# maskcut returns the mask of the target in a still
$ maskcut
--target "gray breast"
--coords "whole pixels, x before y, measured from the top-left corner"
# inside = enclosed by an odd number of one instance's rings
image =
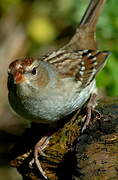
[[[90,96],[90,94],[94,91],[95,85],[95,81],[93,81],[89,86],[80,91],[74,88],[69,91],[64,91],[60,93],[60,90],[51,89],[50,92],[49,92],[38,99],[32,99],[34,100],[29,99],[29,101],[27,98],[27,102],[22,102],[27,104],[25,106],[30,115],[30,117],[33,117],[32,121],[46,123],[50,123],[54,121],[56,121],[65,116],[71,113],[77,109],[82,107],[85,102],[87,101]],[[28,116],[29,118],[29,115]]]

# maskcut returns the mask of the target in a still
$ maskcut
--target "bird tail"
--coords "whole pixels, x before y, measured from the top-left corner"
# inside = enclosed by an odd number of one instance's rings
[[[104,5],[106,0],[90,0],[90,2],[81,20],[78,28],[77,29],[75,34],[70,41],[66,46],[66,48],[75,50],[84,49],[97,49],[96,37],[95,35],[96,29],[96,25],[102,9]]]
[[[96,25],[101,11],[104,5],[106,0],[90,0],[90,2],[80,22],[79,28],[87,26],[90,28],[88,29],[96,29]]]

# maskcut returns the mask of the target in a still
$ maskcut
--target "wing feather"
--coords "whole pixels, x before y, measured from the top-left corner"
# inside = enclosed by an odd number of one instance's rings
[[[106,59],[110,53],[111,52],[106,51],[90,50],[86,50],[70,51],[64,50],[60,49],[62,50],[56,51],[54,52],[45,57],[42,58],[43,61],[53,64],[62,77],[62,78],[71,77],[75,77],[75,79],[81,81],[83,87],[87,85],[93,80],[96,75],[103,67],[106,61]]]

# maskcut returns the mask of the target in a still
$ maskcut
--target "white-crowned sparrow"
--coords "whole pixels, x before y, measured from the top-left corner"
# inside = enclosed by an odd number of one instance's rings
[[[74,111],[81,108],[87,101],[96,88],[95,82],[95,78],[97,74],[103,67],[109,54],[109,51],[101,51],[96,50],[96,42],[94,38],[96,23],[100,12],[105,0],[91,0],[86,12],[81,21],[80,26],[77,30],[75,35],[69,43],[63,48],[59,50],[42,57],[39,59],[27,58],[19,59],[14,61],[9,65],[8,74],[8,85],[9,95],[8,95],[10,104],[16,113],[25,118],[32,121],[39,123],[48,123],[50,124],[59,120],[68,115]],[[34,156],[37,166],[44,177],[46,178],[45,172],[42,169],[39,161],[38,160],[38,153],[42,151],[48,143],[48,137],[44,136],[39,142],[36,146]],[[87,118],[87,122],[83,128],[84,130],[90,119],[91,110],[89,107],[89,115]],[[91,107],[91,102],[89,104]]]
[[[106,61],[106,59],[110,52],[104,51],[102,52],[94,50],[83,50],[75,51],[59,50],[48,55],[38,60],[37,59],[29,58],[20,59],[16,60],[10,64],[8,72],[9,72],[8,82],[9,96],[9,100],[10,104],[14,110],[16,112],[23,117],[32,121],[39,123],[51,123],[57,121],[71,113],[77,109],[82,107],[89,98],[93,92],[95,87],[95,76],[100,70],[103,66]]]
[[[61,50],[51,53],[50,55],[43,57],[39,60],[31,58],[18,59],[11,63],[8,70],[8,82],[9,96],[8,94],[10,104],[16,113],[23,117],[35,122],[40,123],[52,123],[55,121],[57,121],[71,113],[77,109],[81,108],[89,98],[94,91],[95,87],[95,76],[101,69],[104,65],[109,54],[109,52],[105,51],[102,52],[94,50],[86,50],[72,51]],[[42,175],[46,178],[45,173],[42,169],[39,161],[38,160],[38,153],[41,153],[41,149],[43,150],[49,142],[47,137],[43,137],[43,144],[41,139],[35,148],[35,161]],[[91,108],[89,111],[87,120],[82,130],[84,130],[89,122],[91,117],[90,118]]]

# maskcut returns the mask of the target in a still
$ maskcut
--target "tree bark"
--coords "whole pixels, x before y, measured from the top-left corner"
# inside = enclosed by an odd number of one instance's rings
[[[118,179],[118,98],[105,98],[104,100],[100,101],[96,109],[99,111],[100,115],[97,112],[93,113],[92,121],[88,127],[82,135],[81,133],[82,121],[81,121],[85,113],[85,109],[81,110],[81,112],[76,111],[67,118],[68,122],[63,125],[59,129],[52,133],[49,145],[45,148],[44,152],[46,156],[39,155],[40,162],[42,167],[45,172],[47,177],[51,180],[90,180],[98,179],[102,180],[113,179]],[[29,165],[30,161],[34,158],[33,150],[40,133],[38,127],[36,133],[36,126],[35,129],[33,124],[33,127],[27,131],[23,137],[23,143],[21,140],[12,152],[12,158],[11,165],[17,167],[18,171],[22,176],[24,180],[44,180],[40,173],[35,164],[33,164],[32,169]],[[32,139],[28,136],[32,134]]]

